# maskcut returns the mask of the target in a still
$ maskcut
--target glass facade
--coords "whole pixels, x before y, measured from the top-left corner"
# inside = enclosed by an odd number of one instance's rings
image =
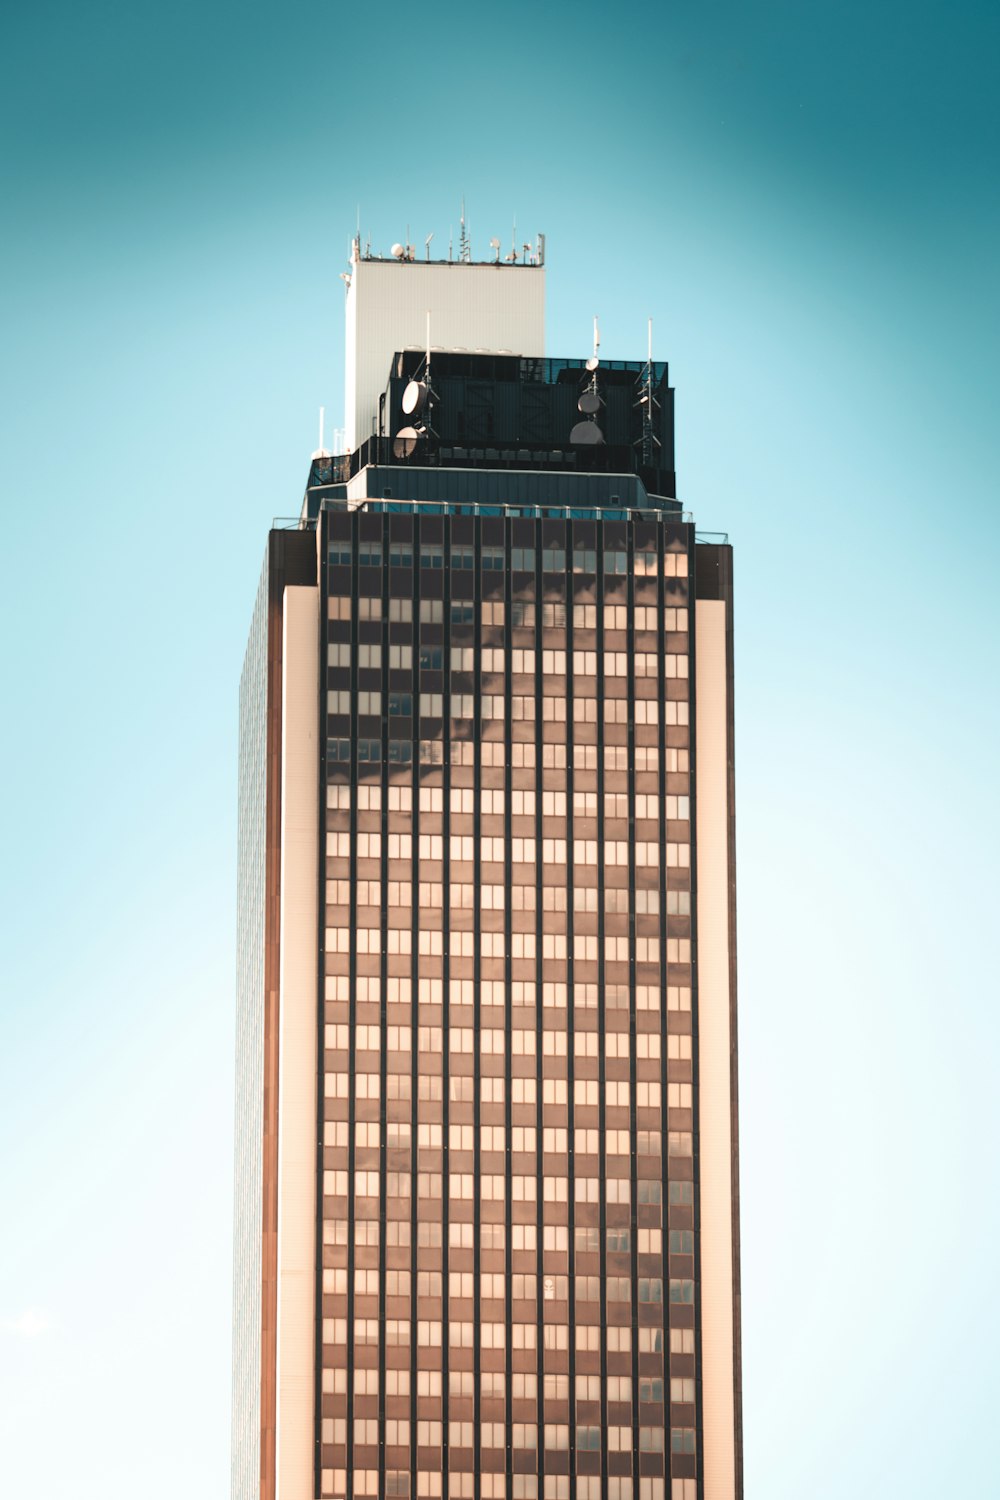
[[[667,514],[613,520],[460,515],[422,506],[420,513],[322,511],[319,519],[325,666],[325,903],[321,996],[322,1148],[318,1166],[317,1491],[324,1496],[456,1496],[476,1500],[695,1500],[699,1467],[697,1212],[691,903],[692,865],[689,705],[693,527]]]

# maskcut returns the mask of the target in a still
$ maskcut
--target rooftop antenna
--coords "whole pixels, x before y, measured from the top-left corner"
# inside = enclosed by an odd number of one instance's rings
[[[586,361],[585,369],[592,375],[591,387],[596,390],[596,372],[600,364],[599,355],[600,340],[598,319],[595,315],[593,322],[594,326],[593,345],[593,356]]]
[[[604,435],[597,422],[597,415],[602,405],[598,385],[599,351],[600,343],[598,317],[594,316],[593,356],[585,362],[585,369],[589,377],[582,388],[577,405],[583,419],[572,428],[569,442],[575,446],[597,446],[604,443]]]
[[[467,230],[465,214],[465,200],[463,194],[462,199],[460,225],[459,254],[459,261],[465,263],[471,262],[471,246]]]
[[[654,394],[654,370],[652,358],[652,318],[647,321],[647,361],[639,377],[637,384],[639,392],[635,405],[639,408],[641,416],[641,435],[636,446],[641,445],[643,464],[649,466],[656,464],[656,451],[661,445],[655,431],[655,412],[659,410],[659,404]]]
[[[431,420],[431,408],[434,398],[430,375],[431,361],[431,337],[430,333],[431,313],[426,310],[425,350],[424,371],[408,381],[402,395],[401,410],[408,423],[397,431],[393,443],[393,457],[398,460],[411,458],[422,440],[434,435]]]
[[[493,237],[490,241],[490,246],[495,252],[494,263],[499,264],[501,257],[501,243],[498,237]]]
[[[425,238],[425,256],[428,261],[430,260],[429,246],[435,234],[432,232]]]
[[[448,260],[450,264],[453,260],[453,226],[449,225],[449,243]]]
[[[313,453],[312,458],[314,461],[329,458],[330,456],[324,445],[325,408],[322,405],[319,410],[319,443],[317,451]]]

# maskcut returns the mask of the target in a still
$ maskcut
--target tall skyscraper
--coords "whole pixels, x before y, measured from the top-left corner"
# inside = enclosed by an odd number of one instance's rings
[[[702,539],[675,497],[672,394],[665,364],[545,357],[543,243],[513,261],[473,264],[464,242],[458,262],[419,262],[405,245],[383,261],[354,246],[347,297],[347,453],[314,455],[300,520],[270,533],[241,685],[238,1049],[233,1454],[233,1500],[415,1497],[508,1500],[733,1500],[742,1494],[737,1137],[731,550],[723,538]]]

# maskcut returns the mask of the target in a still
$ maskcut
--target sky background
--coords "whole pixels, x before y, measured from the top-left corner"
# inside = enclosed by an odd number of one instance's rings
[[[585,356],[597,312],[606,357],[644,357],[647,315],[676,387],[678,492],[703,529],[727,530],[735,546],[746,1500],[990,1497],[1000,1494],[997,1259],[997,670],[998,10],[979,1],[803,4],[789,0],[356,6],[32,1],[6,5],[0,25],[0,468],[4,509],[0,1009],[0,1491],[19,1500],[215,1500],[228,1495],[237,681],[269,521],[298,512],[320,405],[342,422],[342,282],[357,212],[375,250],[434,231],[441,252],[465,194],[475,253],[494,236],[547,234],[548,352]]]

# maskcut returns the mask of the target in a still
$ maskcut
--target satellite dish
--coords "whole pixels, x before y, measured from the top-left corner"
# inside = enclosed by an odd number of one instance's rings
[[[501,243],[499,238],[491,238],[490,243],[491,248],[495,249],[499,249]]]
[[[391,246],[391,254],[394,259],[399,260],[405,259],[406,249],[401,243],[397,242]]]
[[[584,391],[580,396],[578,402],[578,409],[582,414],[590,416],[595,414],[599,411],[601,403],[600,398],[596,392],[592,391]]]
[[[575,446],[594,446],[603,444],[604,440],[603,433],[594,421],[583,421],[574,426],[570,434],[570,443]]]
[[[595,355],[587,360],[585,367],[588,372],[593,372],[597,370],[600,362],[598,356]],[[395,254],[395,246],[393,252]]]
[[[394,457],[398,459],[410,458],[416,450],[420,435],[414,427],[408,426],[400,429],[394,440],[393,449]]]
[[[423,383],[412,379],[405,388],[401,403],[403,413],[408,416],[419,413],[426,404],[428,397],[428,387]]]

